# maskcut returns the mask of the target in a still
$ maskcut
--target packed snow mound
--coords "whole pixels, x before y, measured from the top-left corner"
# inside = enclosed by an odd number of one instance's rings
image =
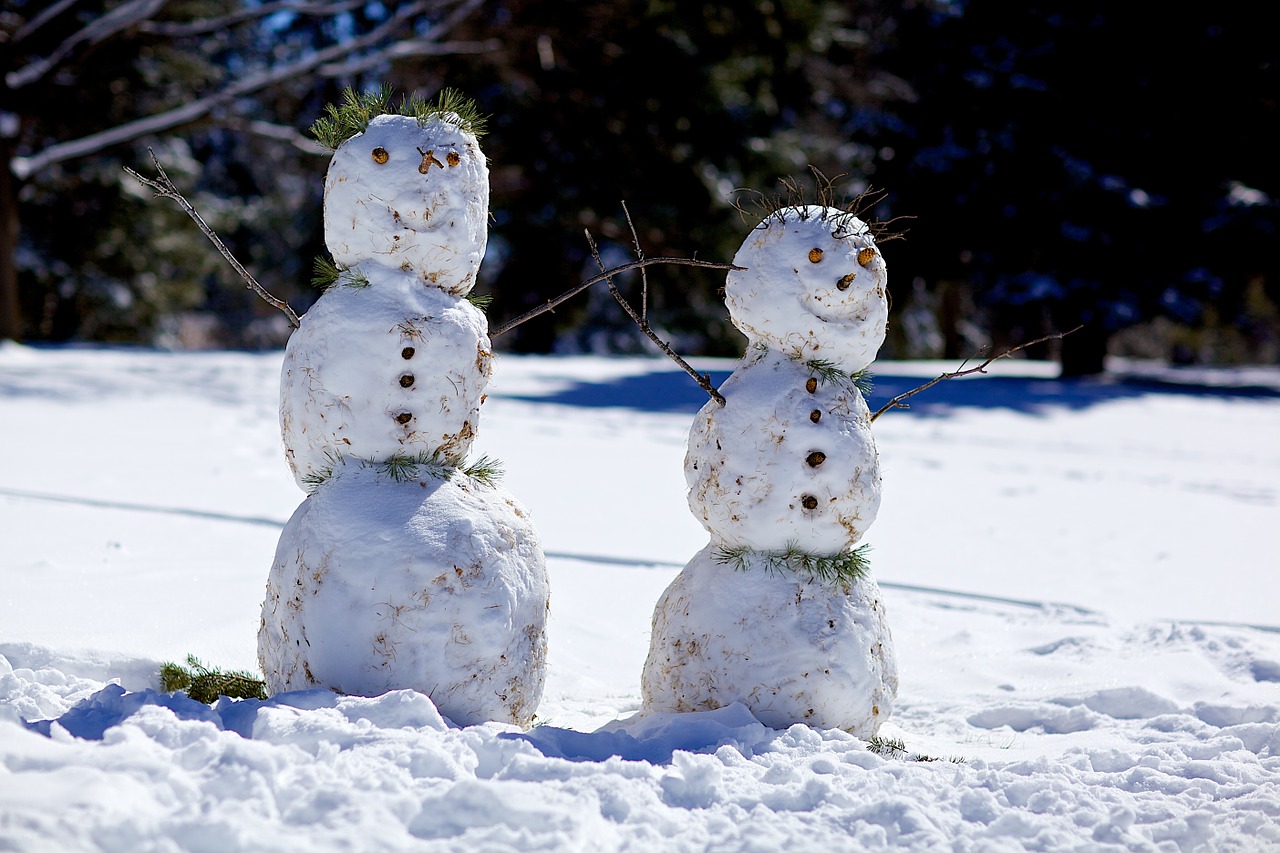
[[[649,655],[644,666],[641,686],[646,711],[673,712],[707,711],[741,702],[763,724],[782,729],[799,720],[813,727],[840,729],[865,739],[873,736],[891,713],[898,686],[898,671],[878,585],[869,577],[847,584],[816,580],[785,571],[772,570],[755,554],[747,571],[739,571],[717,559],[716,550],[710,545],[697,554],[669,586],[655,609]]]
[[[412,276],[372,267],[368,287],[334,286],[306,313],[288,343],[281,373],[280,418],[286,457],[298,483],[307,492],[342,457],[381,461],[395,455],[439,454],[440,460],[457,463],[469,453],[478,427],[480,406],[492,369],[492,353],[484,314],[468,302],[420,285]]]
[[[810,206],[780,210],[764,220],[749,235],[732,261],[739,269],[728,272],[725,294],[732,322],[754,343],[797,358],[827,360],[850,372],[862,371],[873,361],[885,337],[888,312],[885,263],[866,224],[855,216],[832,208]]]
[[[527,726],[541,697],[545,675],[548,584],[542,548],[528,514],[502,487],[480,484],[459,472],[444,478],[423,470],[400,480],[377,468],[347,465],[297,509],[281,536],[269,578],[258,644],[260,662],[271,693],[324,686],[342,694],[370,696],[408,687],[429,695],[445,715],[464,725],[490,720]]]
[[[325,180],[324,223],[326,245],[338,264],[349,267],[367,261],[413,273],[419,280],[462,295],[471,289],[486,247],[489,188],[487,164],[475,137],[448,121],[435,116],[420,123],[415,117],[384,115],[373,118],[366,131],[345,141],[335,152]]]
[[[875,520],[881,498],[881,478],[875,442],[871,434],[868,408],[858,389],[840,381],[823,381],[801,362],[772,351],[758,351],[754,361],[746,361],[719,388],[726,404],[709,401],[694,419],[684,464],[690,510],[711,534],[713,544],[776,552],[798,544],[808,553],[833,556],[855,545]]]

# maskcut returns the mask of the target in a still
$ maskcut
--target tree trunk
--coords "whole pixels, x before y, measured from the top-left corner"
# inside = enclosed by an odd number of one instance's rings
[[[15,150],[10,140],[0,140],[0,340],[8,339],[19,340],[23,337],[23,328],[18,291],[17,270],[17,253],[19,234],[18,182],[11,172],[10,162]]]

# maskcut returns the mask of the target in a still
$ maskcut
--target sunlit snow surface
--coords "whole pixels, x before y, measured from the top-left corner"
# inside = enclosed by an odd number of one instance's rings
[[[298,494],[279,452],[276,411],[280,354],[186,354],[3,346],[0,360],[0,850],[569,849],[968,849],[1262,850],[1280,847],[1280,382],[1276,371],[1186,374],[1118,364],[1135,379],[1062,384],[1047,364],[1005,364],[990,377],[944,383],[874,424],[885,478],[880,516],[867,538],[895,637],[902,682],[893,717],[881,733],[941,762],[875,756],[850,735],[807,728],[765,729],[738,705],[705,714],[634,719],[652,604],[707,534],[686,510],[682,466],[685,437],[703,392],[663,361],[500,357],[475,450],[504,460],[507,486],[530,510],[545,543],[551,576],[550,675],[535,729],[450,726],[422,695],[402,691],[369,700],[316,692],[211,707],[154,692],[157,663],[193,653],[220,667],[251,668],[266,569]],[[879,363],[870,406],[956,365]],[[720,382],[733,362],[701,363]]]

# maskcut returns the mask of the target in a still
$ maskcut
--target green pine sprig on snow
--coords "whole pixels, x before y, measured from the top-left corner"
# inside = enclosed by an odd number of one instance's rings
[[[267,700],[265,683],[248,672],[242,671],[225,672],[215,668],[207,668],[196,656],[188,654],[186,667],[170,662],[162,664],[159,674],[161,690],[167,693],[182,690],[193,700],[207,704],[213,703],[221,696]]]

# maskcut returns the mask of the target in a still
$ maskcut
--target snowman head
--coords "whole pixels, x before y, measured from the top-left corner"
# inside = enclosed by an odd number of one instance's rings
[[[728,273],[725,295],[732,321],[754,344],[803,360],[827,360],[853,373],[870,365],[885,338],[888,308],[885,263],[874,242],[870,227],[855,215],[832,207],[802,206],[776,210],[752,231],[732,261],[734,265],[746,268]]]
[[[347,267],[370,262],[412,273],[424,283],[458,295],[470,291],[486,247],[489,189],[487,165],[475,135],[464,129],[465,123],[454,113],[420,117],[384,114],[371,119],[366,129],[341,143],[335,152],[325,180],[324,223],[326,245],[338,264]]]

